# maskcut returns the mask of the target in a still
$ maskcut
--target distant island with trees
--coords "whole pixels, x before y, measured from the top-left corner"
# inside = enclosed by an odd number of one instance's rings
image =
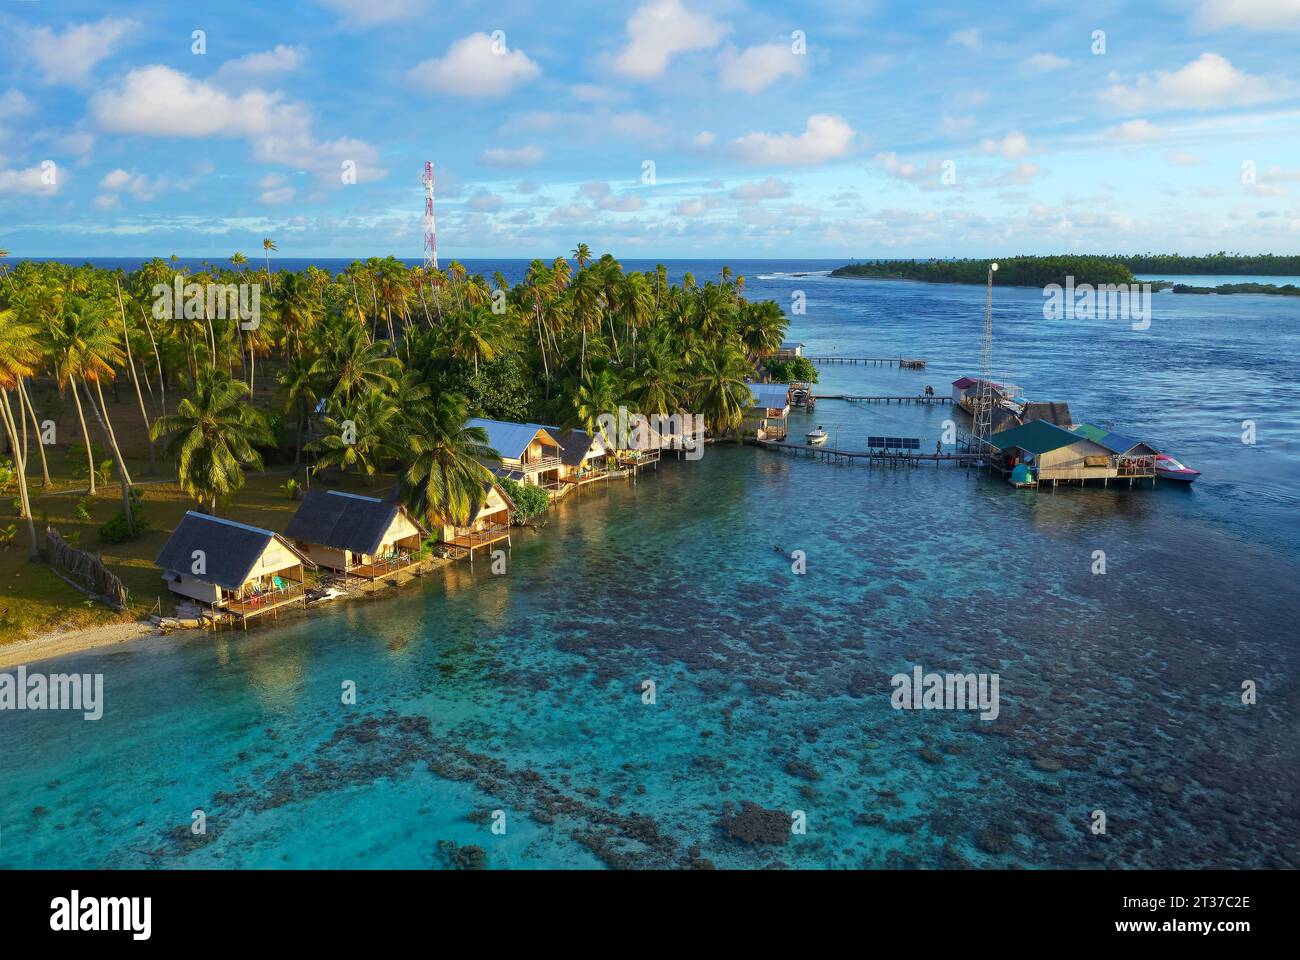
[[[998,285],[1040,287],[1055,283],[1064,286],[1071,276],[1075,285],[1136,284],[1135,274],[1163,273],[1182,275],[1300,276],[1300,256],[1220,254],[1192,257],[1170,254],[1017,256],[997,259],[999,269],[995,279]],[[904,280],[940,283],[984,284],[991,259],[931,259],[927,260],[875,260],[845,265],[830,272],[833,277]],[[1214,287],[1191,286],[1166,282],[1151,282],[1154,289],[1171,289],[1176,293],[1247,293],[1300,295],[1296,286],[1246,283]]]

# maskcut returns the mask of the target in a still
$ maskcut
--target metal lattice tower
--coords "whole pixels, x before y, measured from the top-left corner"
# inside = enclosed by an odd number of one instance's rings
[[[433,166],[431,161],[426,161],[422,178],[425,189],[425,197],[424,234],[423,245],[426,270],[438,270],[434,206],[434,181]]]
[[[972,433],[977,454],[984,454],[988,438],[992,433],[993,386],[992,351],[992,289],[993,275],[998,268],[997,263],[992,263],[988,272],[983,337],[981,348],[980,379],[973,414],[973,424]]]

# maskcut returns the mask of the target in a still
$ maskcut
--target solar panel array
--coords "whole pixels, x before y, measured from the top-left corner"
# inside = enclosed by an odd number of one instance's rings
[[[921,450],[921,440],[916,438],[869,436],[867,441],[869,449],[892,450]]]

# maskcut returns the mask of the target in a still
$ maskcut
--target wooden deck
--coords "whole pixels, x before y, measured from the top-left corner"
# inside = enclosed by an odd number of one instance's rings
[[[509,526],[504,524],[493,524],[482,530],[470,531],[460,534],[445,542],[450,545],[470,550],[472,555],[472,551],[503,541],[508,541],[510,537]]]
[[[375,563],[359,565],[348,568],[345,576],[355,576],[371,580],[375,580],[382,577],[416,565],[421,561],[410,555],[397,559],[380,561]]]
[[[240,600],[230,600],[221,605],[220,610],[243,622],[263,614],[268,613],[297,602],[305,602],[305,591],[302,584],[294,584],[278,591]]]

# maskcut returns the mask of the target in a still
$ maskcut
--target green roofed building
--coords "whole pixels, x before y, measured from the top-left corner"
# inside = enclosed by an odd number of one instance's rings
[[[1004,456],[999,468],[1009,473],[1020,464],[1029,466],[1039,483],[1096,479],[1105,480],[1120,476],[1117,459],[1108,448],[1089,438],[1042,420],[1034,420],[1029,423],[993,434],[987,442],[1003,452]]]

